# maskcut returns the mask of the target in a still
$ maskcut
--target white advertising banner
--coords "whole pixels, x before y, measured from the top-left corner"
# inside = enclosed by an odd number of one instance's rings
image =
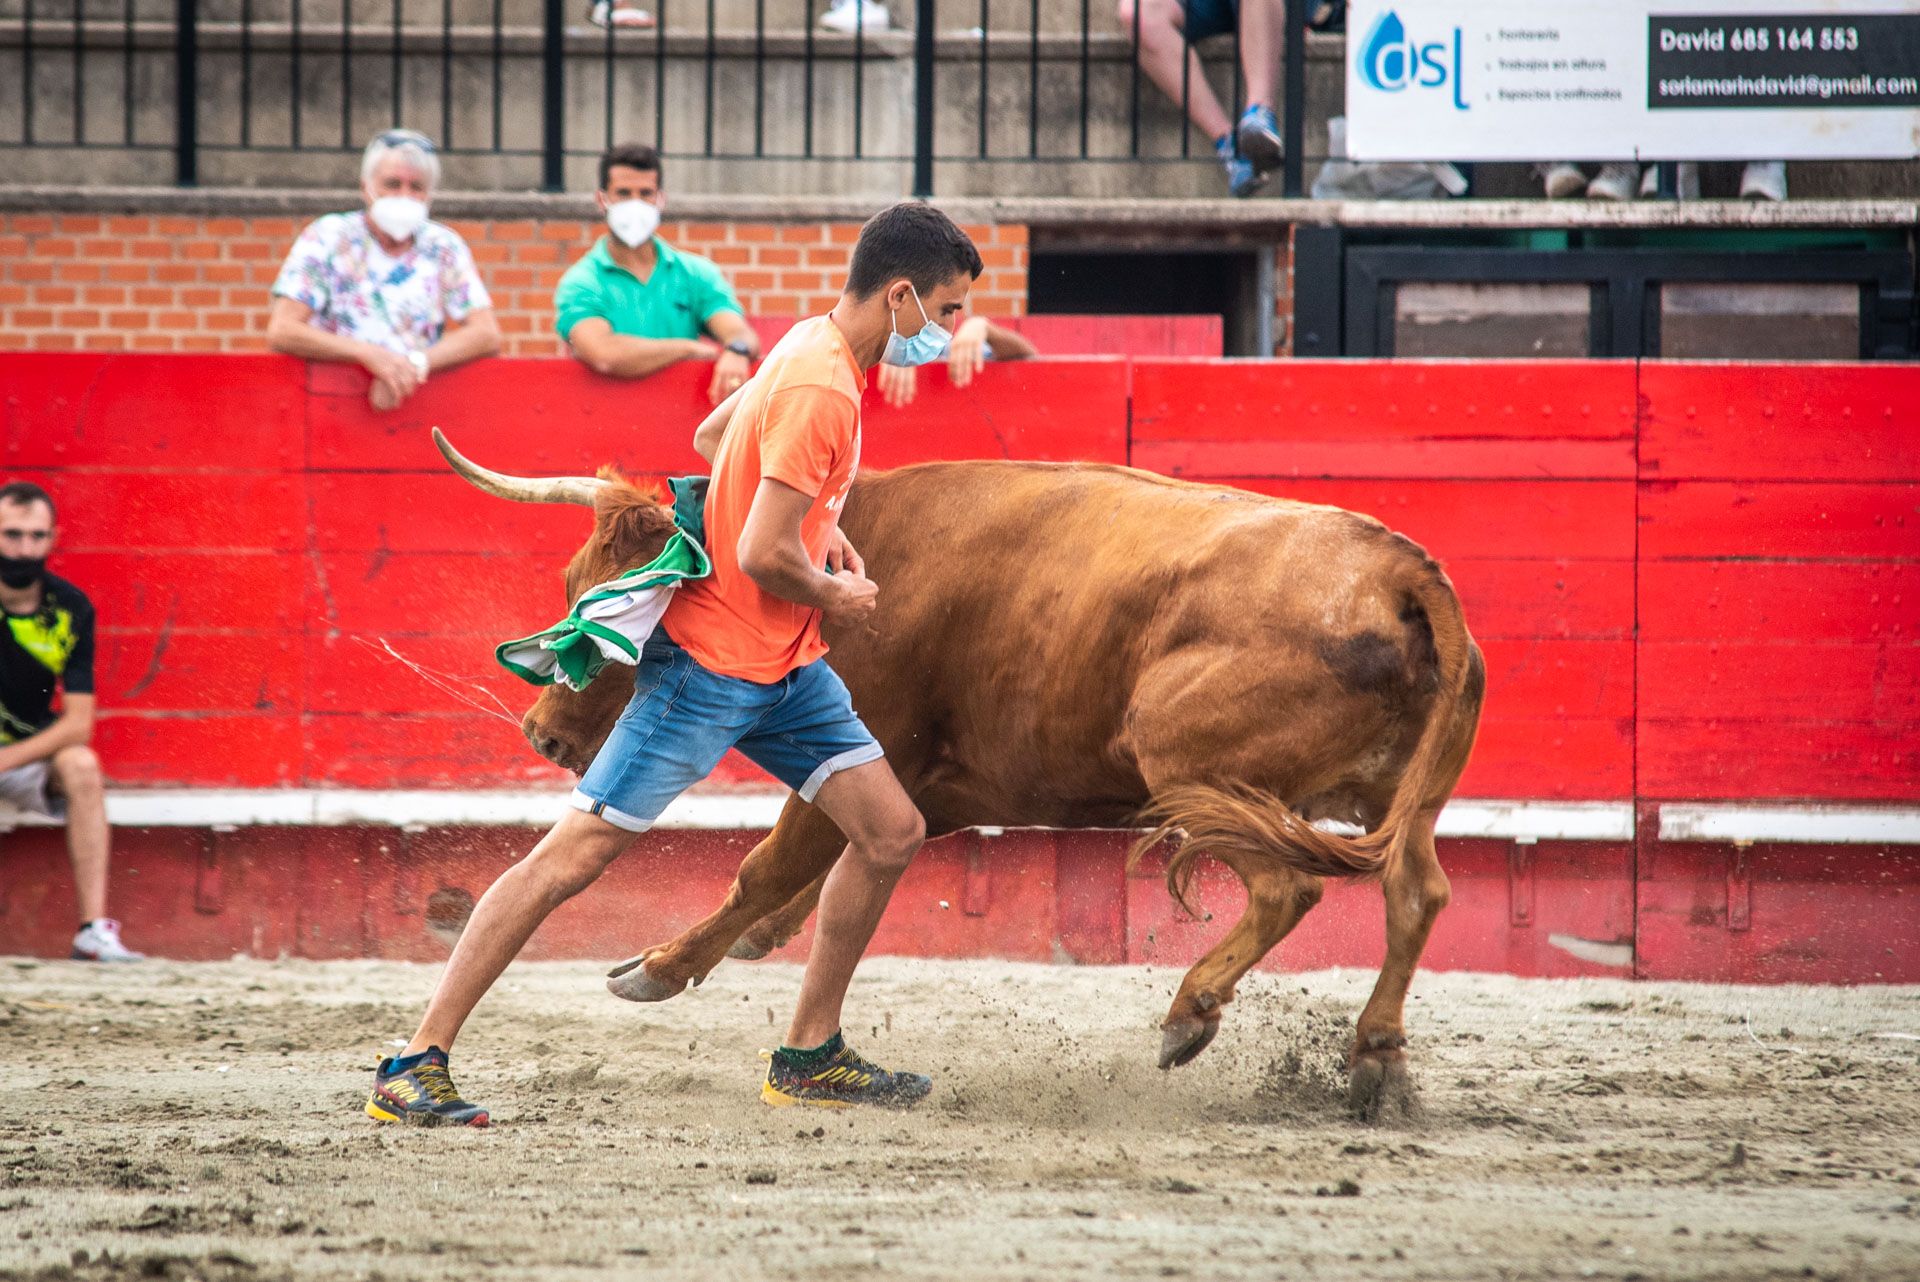
[[[1348,155],[1357,160],[1711,160],[1920,157],[1920,0],[1691,0],[1352,0],[1349,7],[1346,101]]]

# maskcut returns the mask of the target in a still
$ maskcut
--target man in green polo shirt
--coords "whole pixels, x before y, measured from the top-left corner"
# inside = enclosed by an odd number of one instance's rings
[[[626,144],[601,155],[596,200],[610,231],[564,274],[555,293],[556,329],[577,358],[601,375],[639,379],[683,360],[711,361],[714,366],[708,397],[716,405],[746,382],[760,345],[734,294],[714,264],[701,256],[675,250],[655,234],[664,202],[660,156],[653,146]]]

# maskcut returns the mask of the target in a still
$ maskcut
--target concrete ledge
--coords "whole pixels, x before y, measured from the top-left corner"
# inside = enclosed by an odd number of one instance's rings
[[[1551,228],[1640,229],[1914,228],[1920,225],[1920,200],[1812,200],[1765,204],[1743,201],[1645,202],[1611,205],[1583,201],[1479,200],[1349,202],[1304,200],[1001,198],[953,198],[933,201],[961,223],[1121,229],[1179,238],[1200,230],[1276,233],[1298,223],[1370,228],[1493,229]],[[0,211],[219,216],[313,216],[354,206],[354,195],[346,190],[267,188],[194,188],[26,185],[0,187]],[[670,220],[779,222],[862,221],[889,202],[883,199],[811,196],[676,195],[669,203]],[[435,197],[434,212],[441,219],[592,219],[597,216],[589,193],[446,191]]]
[[[476,791],[277,789],[158,789],[112,791],[108,798],[109,821],[117,827],[238,828],[260,826],[366,826],[414,829],[480,826],[547,827],[561,815],[567,802],[564,790],[482,790]],[[1683,804],[1659,806],[1659,840],[1676,842],[1887,845],[1920,845],[1920,806]],[[1525,844],[1546,840],[1628,842],[1636,835],[1631,803],[1459,799],[1446,806],[1435,829],[1440,837],[1507,840]],[[691,792],[672,803],[656,827],[673,830],[767,830],[775,824],[789,794],[783,791]],[[54,820],[0,806],[0,833],[15,827],[56,827]],[[1351,826],[1329,825],[1353,833]]]
[[[1659,839],[1678,842],[1903,845],[1920,845],[1920,807],[1876,806],[1693,804],[1664,804],[1660,808]]]
[[[233,828],[259,826],[381,826],[411,829],[463,826],[549,826],[564,812],[565,791],[525,790],[466,791],[289,789],[285,790],[156,789],[112,791],[108,797],[109,822],[118,827]],[[1446,807],[1436,828],[1442,837],[1503,839],[1527,842],[1542,840],[1629,841],[1634,831],[1633,809],[1628,803],[1459,800]],[[786,791],[692,792],[673,802],[656,826],[663,829],[767,830],[773,826],[786,802]],[[0,808],[0,831],[12,826],[47,827],[55,822],[45,817]]]

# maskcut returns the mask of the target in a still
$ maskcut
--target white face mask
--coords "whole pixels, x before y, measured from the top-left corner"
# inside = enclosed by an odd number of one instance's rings
[[[651,238],[657,230],[661,217],[660,210],[653,203],[636,198],[619,202],[609,207],[606,214],[606,221],[613,234],[629,248],[637,248]]]
[[[386,196],[373,201],[368,216],[377,228],[396,241],[409,241],[427,220],[428,208],[426,204],[414,198],[403,196]]]

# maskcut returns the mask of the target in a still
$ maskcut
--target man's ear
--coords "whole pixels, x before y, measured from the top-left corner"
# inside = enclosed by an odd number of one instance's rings
[[[608,211],[610,206],[604,191],[596,190],[594,194],[595,205],[601,215],[605,215]]]

